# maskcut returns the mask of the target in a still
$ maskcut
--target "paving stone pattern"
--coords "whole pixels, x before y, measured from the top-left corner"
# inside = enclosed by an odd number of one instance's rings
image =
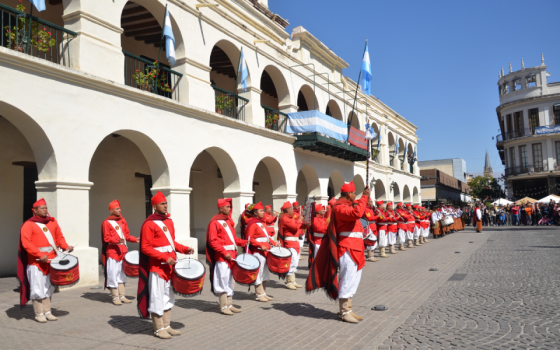
[[[416,310],[408,318],[379,348],[388,349],[560,349],[560,228],[505,228],[493,233],[486,243],[468,259],[464,265],[457,269],[454,276],[464,274],[464,279],[457,281],[453,278],[442,285]]]

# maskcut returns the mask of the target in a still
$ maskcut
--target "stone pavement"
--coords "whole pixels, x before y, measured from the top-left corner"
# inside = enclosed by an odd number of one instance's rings
[[[519,322],[505,321],[512,325],[508,334],[516,334],[520,326],[523,331],[518,340],[509,346],[516,347],[547,337],[558,340],[557,292],[553,289],[558,285],[558,258],[552,256],[560,245],[553,237],[555,231],[542,228],[533,231],[511,232],[502,229],[486,230],[481,234],[468,229],[394,255],[375,263],[367,263],[358,292],[354,299],[354,311],[366,318],[358,324],[348,324],[337,321],[338,306],[321,292],[308,295],[301,289],[294,291],[286,290],[278,279],[269,282],[268,292],[276,299],[268,303],[256,302],[244,286],[237,286],[233,304],[240,306],[244,312],[230,317],[218,313],[217,299],[209,292],[210,286],[207,280],[202,295],[192,298],[178,297],[172,313],[172,326],[182,331],[182,335],[169,340],[162,340],[152,337],[152,324],[139,319],[135,305],[113,306],[106,291],[86,287],[67,290],[53,296],[53,314],[59,317],[59,321],[40,324],[34,321],[32,307],[28,305],[21,310],[18,304],[17,283],[15,278],[0,279],[0,308],[6,312],[0,314],[0,349],[35,349],[40,342],[40,349],[91,349],[109,347],[124,349],[161,349],[183,347],[199,349],[316,348],[373,349],[379,347],[423,347],[428,348],[484,345],[504,331],[502,317],[508,316],[506,308],[519,308],[519,313],[511,313]],[[297,275],[298,283],[303,284],[307,275],[307,260],[301,260]],[[137,280],[129,279],[126,295],[133,300],[136,293]],[[530,259],[536,252],[548,258],[546,264],[557,264],[553,267],[541,264],[539,259]],[[386,305],[390,310],[382,312],[370,310],[376,304]],[[447,330],[445,337],[455,338],[464,333],[465,339],[445,341],[441,329]],[[497,244],[498,237],[509,237],[507,245]],[[516,291],[521,295],[505,299],[503,294]],[[494,334],[488,335],[480,328],[483,322]],[[540,237],[538,242],[529,242],[528,233]],[[521,318],[529,320],[532,332],[520,322]],[[526,283],[536,270],[541,270],[538,278]],[[446,282],[449,278],[460,279],[467,274],[462,282]],[[475,335],[488,339],[473,342]],[[439,269],[435,272],[429,271],[432,266]],[[465,330],[473,328],[472,334]],[[496,341],[501,345],[508,343]]]

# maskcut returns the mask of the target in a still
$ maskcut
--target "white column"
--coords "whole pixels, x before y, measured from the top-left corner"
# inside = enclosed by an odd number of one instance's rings
[[[553,167],[555,163],[554,161],[555,159],[555,146],[553,140],[549,138],[543,141],[543,159],[547,160],[547,162],[548,168],[544,170],[554,170]],[[546,153],[544,152],[544,148],[546,148]]]
[[[241,228],[239,220],[241,215],[245,209],[245,204],[249,203],[253,203],[254,191],[223,191],[224,198],[232,198],[232,217],[236,225],[236,232],[240,232]]]
[[[198,241],[196,237],[191,237],[190,228],[190,194],[192,190],[191,188],[159,187],[157,188],[152,188],[151,191],[154,196],[159,190],[165,195],[168,203],[168,211],[171,215],[175,229],[175,238],[178,243],[185,245],[195,250],[194,256],[196,259],[198,252]],[[177,258],[181,259],[188,256],[179,253]]]
[[[79,260],[80,282],[75,286],[81,286],[96,285],[99,281],[98,265],[99,267],[98,249],[89,246],[89,191],[93,183],[88,182],[44,181],[35,181],[38,198],[45,198],[50,213],[58,222],[68,244],[76,247],[72,255],[77,256]]]
[[[215,110],[215,93],[210,83],[210,75],[211,67],[200,63],[185,57],[178,59],[173,69],[183,75],[179,84],[179,101],[183,103],[188,104],[214,112]]]
[[[238,90],[238,94],[243,97],[249,100],[244,109],[245,119],[246,122],[257,126],[265,127],[265,115],[264,110],[261,106],[261,95],[262,91],[254,87],[248,87],[247,92],[243,93],[241,89]]]

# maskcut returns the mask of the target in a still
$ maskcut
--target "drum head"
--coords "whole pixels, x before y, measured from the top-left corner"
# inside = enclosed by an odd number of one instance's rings
[[[291,251],[288,249],[281,247],[273,247],[270,249],[270,253],[278,257],[282,257],[282,258],[291,256]]]
[[[78,260],[77,257],[70,255],[60,255],[62,256],[57,256],[55,259],[51,260],[50,266],[55,269],[60,270],[66,270],[70,269],[74,267],[78,264]],[[63,260],[67,260],[70,262],[61,264],[60,261]]]
[[[360,222],[362,227],[365,228],[368,226],[368,221],[366,219],[362,218],[361,217]]]
[[[188,279],[194,280],[199,278],[203,276],[205,272],[205,267],[199,260],[191,259],[182,259],[177,261],[175,265],[175,273],[183,278]]]
[[[139,263],[139,252],[138,250],[134,250],[126,253],[124,259],[129,263],[134,265],[138,265]]]
[[[246,270],[254,270],[259,268],[260,267],[260,263],[258,259],[254,256],[250,254],[241,254],[237,256],[236,261],[237,265],[242,268]]]

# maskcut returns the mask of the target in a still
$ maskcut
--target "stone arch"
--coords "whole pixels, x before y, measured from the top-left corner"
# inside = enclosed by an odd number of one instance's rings
[[[239,48],[233,43],[227,40],[223,39],[215,43],[210,54],[209,63],[211,68],[210,75],[210,80],[212,85],[226,91],[233,93],[238,93],[235,91],[231,91],[239,88],[241,82],[237,81],[237,87],[235,87],[236,77],[238,68],[237,65],[239,61],[241,52]],[[251,69],[248,67],[249,74],[247,80],[247,87],[252,86],[251,81]]]
[[[356,174],[354,177],[353,181],[355,186],[355,192],[357,196],[361,195],[363,192],[365,188],[365,184],[364,180],[360,174]]]
[[[374,192],[375,200],[387,200],[387,197],[385,187],[383,181],[379,180],[377,180],[374,187],[375,191]]]
[[[406,155],[406,150],[404,146],[404,142],[402,137],[399,137],[398,143],[399,147],[399,150],[398,155],[400,159],[399,160],[399,164],[403,161],[403,157],[407,156]],[[404,160],[406,160],[405,158]]]
[[[343,115],[341,111],[340,107],[337,102],[333,99],[331,99],[328,103],[325,113],[326,114],[332,117],[341,121],[343,121]]]
[[[395,148],[396,146],[395,139],[392,132],[388,132],[387,137],[387,141],[389,153],[389,157],[390,165],[392,166],[396,166],[397,162],[397,160],[395,160]]]
[[[314,168],[310,164],[306,164],[298,171],[298,176],[296,182],[296,192],[298,195],[297,200],[301,202],[303,200],[308,196],[321,196],[321,188],[319,179],[317,174]]]
[[[298,93],[297,102],[298,107],[298,111],[305,111],[309,110],[318,109],[319,106],[318,101],[312,87],[304,83],[301,87]]]
[[[280,193],[285,194],[287,190],[287,186],[285,174],[283,168],[277,160],[271,157],[265,157],[260,161],[255,169],[253,177],[253,191],[255,192],[253,202],[255,203],[263,201],[263,205],[268,205],[273,203],[274,195]]]
[[[359,130],[360,130],[360,123],[359,118],[356,112],[354,111],[350,111],[349,115],[348,113],[347,125],[350,125],[354,127]]]
[[[291,104],[290,92],[285,78],[281,71],[275,65],[267,65],[262,72],[260,83],[261,97],[261,104],[279,110],[279,106],[287,105]]]
[[[401,202],[401,194],[399,185],[395,182],[394,181],[393,194],[393,198],[395,202]],[[396,203],[395,206],[396,208]]]
[[[403,202],[406,203],[411,203],[412,198],[411,195],[410,190],[408,186],[409,185],[404,185],[403,192]]]
[[[414,204],[420,204],[419,197],[418,188],[415,186],[413,189],[413,199],[412,199]]]
[[[343,177],[340,172],[336,169],[334,169],[331,173],[330,177],[329,178],[329,185],[328,194],[329,198],[336,197],[340,196],[340,190],[342,186],[345,182]]]

